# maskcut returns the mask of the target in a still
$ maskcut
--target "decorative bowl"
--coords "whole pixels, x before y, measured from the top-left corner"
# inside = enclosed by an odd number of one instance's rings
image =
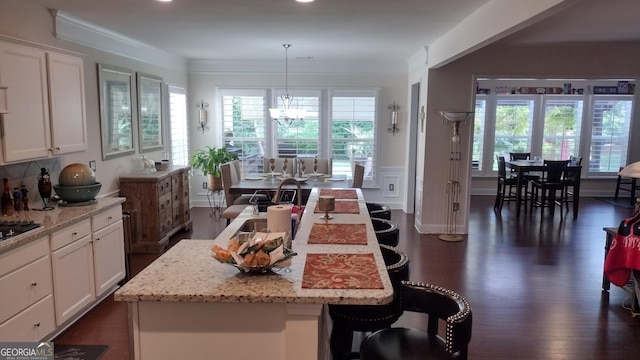
[[[84,164],[80,163],[73,163],[63,168],[59,175],[59,185],[65,187],[79,186],[83,186],[92,185],[96,183],[96,177],[94,171],[88,166]]]
[[[68,203],[77,203],[90,201],[95,199],[95,197],[99,192],[102,184],[97,182],[91,185],[77,186],[67,186],[53,185],[56,194],[60,197],[60,199]]]
[[[248,233],[239,233],[230,240],[229,245],[226,249],[216,245],[212,249],[211,256],[219,262],[233,266],[241,272],[251,274],[266,274],[270,273],[275,269],[289,266],[289,259],[298,254],[289,249],[284,246],[284,237],[285,233],[255,232]],[[266,263],[261,265],[254,263],[247,263],[248,258],[258,258],[258,253],[263,253],[262,256],[266,257]],[[235,245],[231,244],[235,241]]]

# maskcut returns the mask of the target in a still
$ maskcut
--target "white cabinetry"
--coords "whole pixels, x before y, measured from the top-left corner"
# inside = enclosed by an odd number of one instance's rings
[[[110,289],[125,277],[125,261],[122,211],[120,205],[92,218],[93,240],[93,253],[96,297]]]
[[[15,42],[0,40],[0,83],[6,87],[7,107],[12,110],[3,116],[2,127],[3,133],[2,142],[4,162],[16,162],[42,158],[54,155],[87,150],[83,58],[60,53],[47,49]]]
[[[51,239],[55,303],[57,325],[59,326],[73,317],[102,295],[115,288],[118,282],[125,277],[125,266],[124,241],[121,206],[116,206],[81,222],[67,227],[52,234]]]
[[[83,59],[79,57],[63,54],[48,52],[47,57],[50,110],[52,151],[54,155],[87,150],[87,136],[85,110],[84,72]]]
[[[90,220],[88,219],[51,234],[53,272],[56,316],[57,326],[62,324],[95,299],[95,293],[93,263],[93,256]]]
[[[49,156],[50,142],[50,129],[45,50],[14,43],[0,41],[0,82],[3,86],[7,86],[7,106],[12,110],[3,116],[2,126],[3,130],[2,143],[5,163],[45,157]]]
[[[39,341],[56,328],[54,312],[54,307],[49,237],[45,236],[19,248],[0,255],[0,340],[5,341]]]

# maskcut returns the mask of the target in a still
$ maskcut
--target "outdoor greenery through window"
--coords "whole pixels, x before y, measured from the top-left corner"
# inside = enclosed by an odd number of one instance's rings
[[[495,176],[497,170],[496,155],[508,156],[509,152],[530,152],[532,157],[552,160],[569,159],[570,155],[583,157],[583,176],[615,175],[621,167],[627,165],[627,160],[633,102],[633,95],[624,93],[611,95],[594,94],[588,81],[572,81],[574,87],[580,87],[579,91],[574,90],[568,94],[562,94],[553,83],[537,81],[536,87],[517,87],[512,84],[527,82],[524,80],[489,80],[479,82],[479,92],[476,96],[474,123],[472,166],[475,175]],[[607,85],[615,85],[617,81],[610,81]]]
[[[266,89],[220,89],[220,100],[224,142],[226,146],[236,152],[243,164],[243,174],[264,172],[262,160],[266,157],[333,158],[332,175],[352,176],[354,163],[365,164],[365,180],[373,180],[375,172],[375,149],[378,90],[334,90],[326,89],[289,91],[294,99],[291,106],[306,109],[305,120],[295,121],[290,125],[269,118],[268,108],[281,105],[277,91],[270,92]]]

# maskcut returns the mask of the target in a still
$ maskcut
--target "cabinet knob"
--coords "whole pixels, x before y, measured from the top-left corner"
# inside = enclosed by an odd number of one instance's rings
[[[109,219],[109,221],[113,219],[112,215],[111,217],[110,215],[107,219],[108,221]]]
[[[62,149],[59,147],[54,148],[58,151],[59,151]]]
[[[77,236],[78,233],[77,232],[73,232],[72,235],[73,237]]]
[[[38,323],[34,323],[34,327],[40,327],[40,322],[36,322]]]
[[[34,283],[31,283],[32,288],[33,287],[37,286],[37,282],[32,282]]]

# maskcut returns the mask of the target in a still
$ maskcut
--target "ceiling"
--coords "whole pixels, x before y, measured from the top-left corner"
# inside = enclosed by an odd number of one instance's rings
[[[62,11],[74,17],[189,59],[224,60],[271,60],[284,58],[283,43],[290,43],[289,59],[311,59],[325,61],[360,61],[373,59],[383,61],[405,61],[422,48],[432,43],[489,0],[317,0],[311,3],[300,3],[290,0],[175,0],[166,4],[155,0],[26,0],[41,6]],[[515,43],[533,43],[587,41],[640,41],[640,0],[584,0],[575,6],[499,41]]]

